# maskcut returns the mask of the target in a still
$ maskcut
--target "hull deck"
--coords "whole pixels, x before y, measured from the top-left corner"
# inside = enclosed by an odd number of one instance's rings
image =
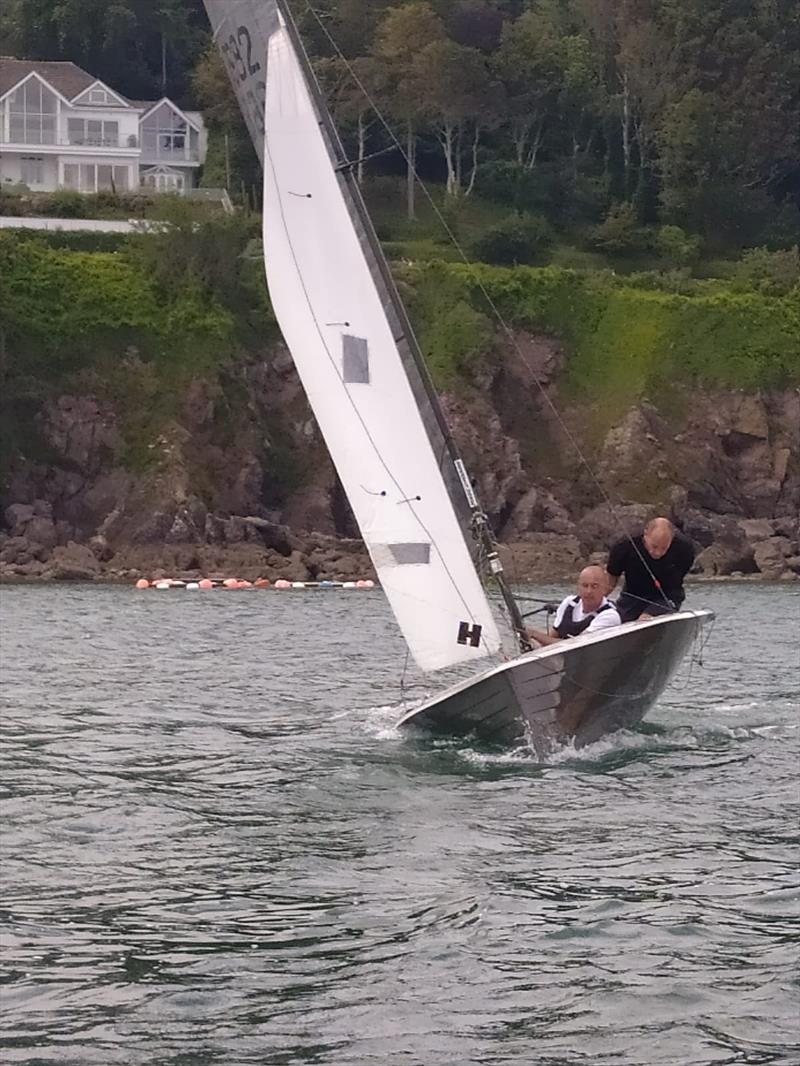
[[[710,611],[695,611],[635,622],[570,639],[529,653],[446,690],[402,717],[399,727],[416,727],[451,736],[473,736],[484,742],[507,746],[528,742],[539,757],[544,757],[557,745],[572,741],[577,747],[593,742],[608,733],[637,724],[653,705],[700,634],[702,627],[714,617]]]

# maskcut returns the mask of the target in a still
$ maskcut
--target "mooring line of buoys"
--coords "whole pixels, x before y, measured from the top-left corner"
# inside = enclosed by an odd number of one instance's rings
[[[160,590],[183,589],[189,591],[206,591],[214,589],[231,590],[296,590],[355,589],[364,590],[376,588],[376,584],[373,580],[365,579],[354,581],[337,581],[327,580],[303,582],[278,579],[273,583],[266,579],[259,579],[253,582],[236,578],[207,578],[187,581],[179,579],[163,578],[151,581],[141,577],[134,585],[137,590],[153,589]]]

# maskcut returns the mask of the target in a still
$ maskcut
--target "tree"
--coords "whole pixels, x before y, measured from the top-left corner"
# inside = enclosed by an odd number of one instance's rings
[[[239,189],[261,189],[261,177],[259,163],[227,73],[218,51],[214,46],[202,56],[195,69],[192,79],[192,87],[195,97],[202,108],[209,133],[209,146],[203,173],[203,184],[210,187],[224,186],[235,194]]]
[[[485,0],[457,0],[447,14],[447,27],[450,37],[457,43],[465,47],[475,48],[487,54],[495,51],[499,44],[504,24],[503,12]]]
[[[465,192],[469,196],[474,185],[477,166],[477,155],[482,124],[487,123],[494,117],[491,106],[492,88],[484,58],[476,49],[464,47],[451,40],[439,40],[430,44],[419,53],[415,62],[417,83],[425,103],[425,109],[433,123],[445,158],[447,177],[446,189],[449,196],[458,196],[463,190],[463,140],[468,129],[472,130],[471,169]]]
[[[354,127],[357,144],[356,163],[356,174],[358,183],[363,185],[367,140],[370,129],[375,123],[370,97],[377,95],[381,88],[375,59],[365,56],[348,60],[337,58],[319,60],[314,66],[327,100],[328,105],[340,131],[344,134]]]
[[[9,55],[13,56],[22,55],[22,50],[20,40],[19,13],[19,5],[18,0],[7,0],[4,4],[0,6],[0,55]]]
[[[658,148],[657,137],[671,83],[671,59],[669,43],[658,26],[651,20],[629,23],[623,30],[616,59],[623,100],[623,136],[626,195],[632,194],[632,169],[630,133],[632,127],[638,153],[639,179],[638,186],[640,202],[652,171],[656,168]],[[647,214],[646,205],[641,202],[640,221],[654,221]]]
[[[410,220],[415,218],[415,188],[417,133],[419,124],[424,120],[425,108],[424,94],[419,81],[419,64],[415,62],[417,56],[429,45],[444,38],[444,24],[427,2],[415,2],[388,10],[377,30],[374,54],[381,71],[381,94],[391,114],[404,124],[406,133],[407,187],[407,213]]]
[[[158,0],[156,8],[151,0],[51,0],[15,0],[15,42],[20,54],[33,59],[73,61],[126,95],[135,98],[155,98],[166,94],[181,102],[187,92],[191,67],[208,42],[208,29],[202,0]]]
[[[529,12],[516,21],[506,24],[498,51],[492,58],[492,69],[502,86],[505,96],[504,107],[518,164],[527,169],[534,169],[543,139],[546,123],[553,113],[561,84],[561,67],[557,43],[551,29],[539,15]]]
[[[603,87],[598,75],[596,59],[591,43],[587,37],[581,34],[572,34],[563,38],[559,44],[561,67],[561,85],[558,101],[559,118],[569,139],[572,162],[573,178],[577,178],[578,157],[581,150],[588,152],[598,127],[598,115],[602,112],[604,103]]]

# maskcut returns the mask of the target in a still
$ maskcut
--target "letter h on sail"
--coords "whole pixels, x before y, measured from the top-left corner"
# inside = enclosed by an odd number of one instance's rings
[[[481,642],[482,626],[476,623],[472,626],[467,622],[460,622],[457,641],[460,645],[469,645],[473,647],[479,647]]]

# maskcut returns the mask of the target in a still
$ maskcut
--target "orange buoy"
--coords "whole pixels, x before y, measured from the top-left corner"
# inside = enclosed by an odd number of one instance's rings
[[[141,579],[137,580],[135,587],[142,590],[150,588],[150,582],[146,579]]]
[[[207,579],[202,579],[199,583],[199,588],[202,590],[206,590],[213,589],[214,586],[212,581],[206,578]]]
[[[242,590],[251,589],[253,588],[253,584],[246,580],[242,580],[237,582],[237,588]]]
[[[270,584],[269,579],[257,579],[254,586],[258,589],[262,589],[269,588]]]
[[[225,588],[230,589],[234,589],[238,588],[239,584],[238,579],[234,578],[229,578],[224,580],[223,584]]]
[[[287,589],[292,587],[292,583],[284,579],[278,579],[273,586],[277,589]]]

